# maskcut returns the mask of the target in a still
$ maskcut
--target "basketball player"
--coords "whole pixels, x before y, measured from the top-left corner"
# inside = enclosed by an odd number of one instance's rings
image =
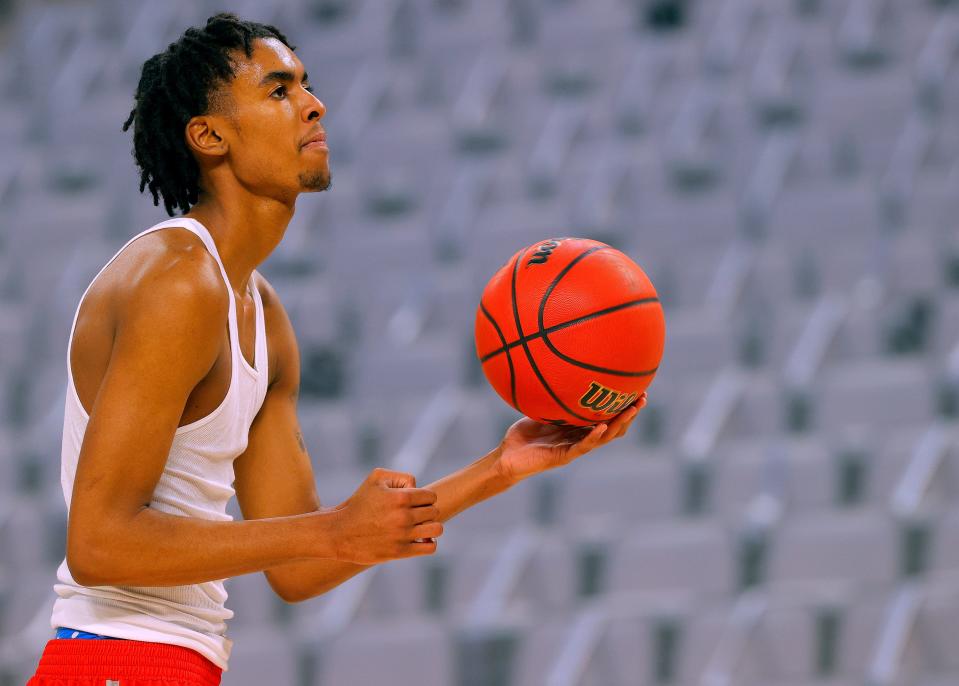
[[[130,686],[171,682],[186,686],[218,685],[233,643],[226,636],[225,578],[262,571],[279,597],[292,603],[318,596],[376,563],[434,553],[445,520],[533,475],[564,464],[625,434],[644,401],[643,397],[609,423],[586,429],[560,428],[523,419],[512,425],[498,447],[463,469],[420,489],[413,475],[375,468],[348,500],[334,507],[321,507],[296,413],[300,368],[295,334],[276,292],[256,269],[281,241],[300,193],[330,188],[330,170],[322,119],[326,113],[289,41],[275,28],[219,13],[144,63],[130,119],[142,185],[173,217],[135,236],[106,264],[81,298],[70,335],[61,479],[69,514],[66,556],[59,568],[52,622],[56,637],[47,643],[30,686],[72,683]],[[245,521],[232,521],[225,508],[235,493]]]

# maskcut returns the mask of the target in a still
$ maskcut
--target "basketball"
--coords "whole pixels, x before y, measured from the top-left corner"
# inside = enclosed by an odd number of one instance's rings
[[[634,402],[654,379],[664,350],[666,321],[656,291],[644,271],[625,254],[601,242],[580,238],[559,238],[543,241],[520,250],[488,282],[481,297],[475,320],[475,347],[487,380],[503,399],[522,414],[542,423],[585,426],[607,421]]]

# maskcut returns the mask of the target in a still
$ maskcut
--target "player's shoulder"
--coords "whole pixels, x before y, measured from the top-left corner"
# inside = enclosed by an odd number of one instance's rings
[[[260,294],[262,300],[265,307],[283,307],[274,287],[262,273],[257,270],[255,282]]]
[[[275,326],[286,328],[289,326],[289,318],[284,306],[277,292],[274,287],[263,274],[257,271],[255,280],[255,284],[259,291],[263,305],[266,323],[269,327],[271,323]]]
[[[281,300],[275,288],[261,272],[256,271],[256,281],[265,309],[269,310],[273,310],[278,313],[281,312],[285,315],[285,309]]]
[[[120,300],[121,310],[130,313],[154,306],[183,317],[196,318],[225,316],[229,306],[229,294],[226,288],[217,262],[198,236],[186,228],[170,227],[141,237],[130,246],[131,251],[122,274]]]

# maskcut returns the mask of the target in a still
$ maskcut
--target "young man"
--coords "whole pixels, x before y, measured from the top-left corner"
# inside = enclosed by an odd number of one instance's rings
[[[276,593],[290,603],[320,595],[375,563],[434,553],[446,519],[534,474],[564,464],[624,434],[645,400],[593,429],[558,428],[523,419],[512,425],[499,446],[467,467],[421,489],[410,474],[374,469],[349,499],[334,508],[321,507],[296,415],[300,360],[293,328],[273,288],[255,269],[281,241],[300,193],[329,188],[328,150],[321,121],[327,109],[312,93],[303,66],[279,30],[221,13],[145,62],[130,119],[142,186],[175,217],[138,234],[102,269],[80,300],[70,337],[61,480],[69,513],[66,557],[59,569],[52,623],[58,636],[47,644],[31,686],[85,678],[96,684],[135,686],[165,679],[204,686],[218,684],[230,653],[223,579],[263,570]],[[234,492],[245,519],[235,523],[225,509]]]

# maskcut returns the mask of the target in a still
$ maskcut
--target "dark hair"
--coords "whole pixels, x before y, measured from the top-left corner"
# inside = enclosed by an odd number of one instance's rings
[[[199,167],[184,139],[184,127],[191,117],[209,112],[211,94],[218,86],[234,77],[234,66],[230,53],[242,49],[248,58],[252,56],[253,41],[258,38],[275,38],[291,49],[296,49],[281,32],[273,26],[242,20],[233,14],[221,13],[209,18],[204,28],[191,27],[164,51],[150,58],[144,63],[135,95],[135,104],[123,127],[124,132],[133,124],[133,155],[140,170],[140,193],[148,187],[157,206],[161,197],[166,210],[171,217],[177,208],[185,213],[197,202],[199,191]]]

